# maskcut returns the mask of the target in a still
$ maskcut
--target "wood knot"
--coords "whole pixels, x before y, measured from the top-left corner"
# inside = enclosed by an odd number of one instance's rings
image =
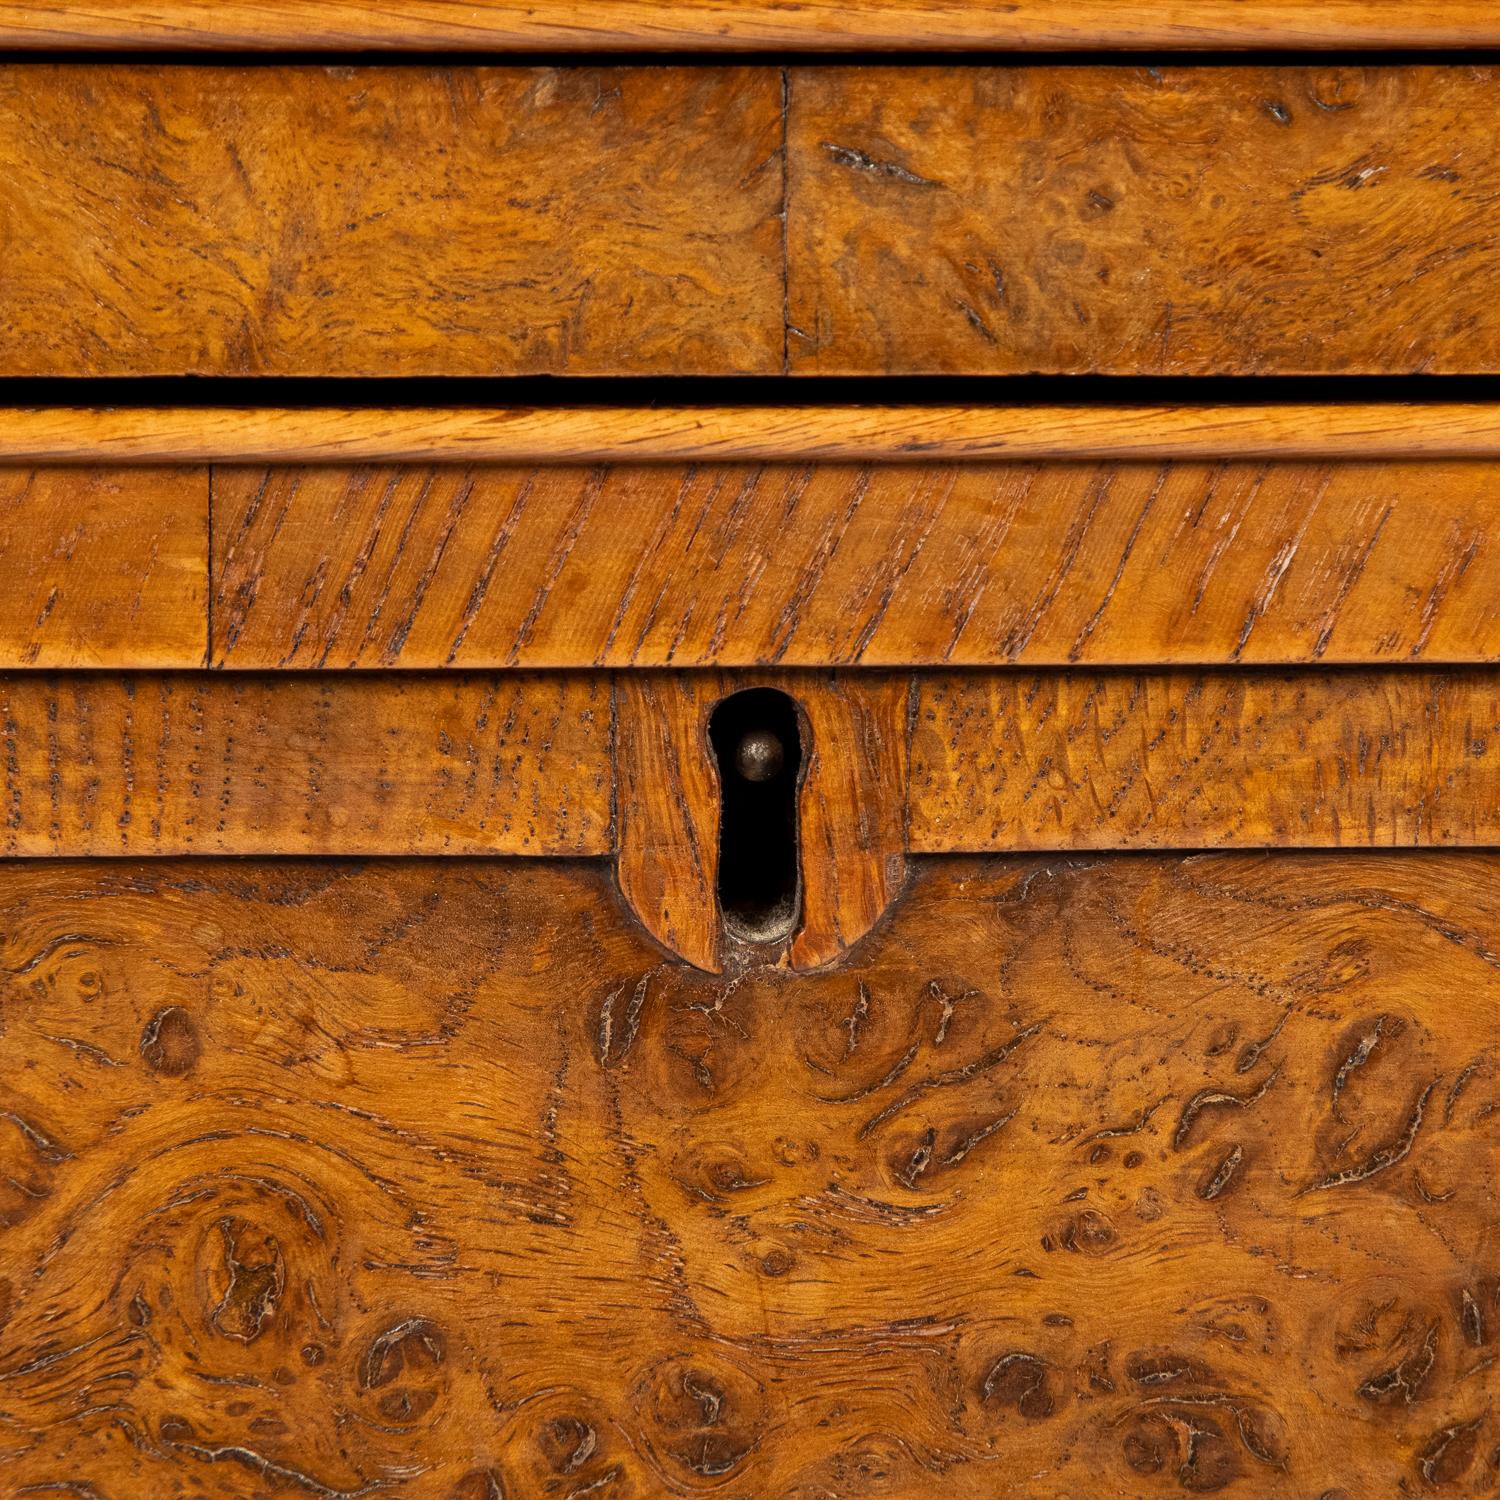
[[[439,1373],[447,1360],[447,1339],[440,1327],[427,1317],[410,1317],[392,1325],[373,1337],[360,1364],[358,1375],[360,1389],[367,1393],[379,1393],[375,1403],[382,1418],[393,1425],[406,1426],[415,1424],[428,1414],[441,1395],[443,1379]]]
[[[187,1011],[179,1005],[170,1005],[158,1011],[143,1030],[139,1046],[140,1055],[151,1070],[165,1077],[174,1078],[184,1076],[193,1070],[201,1056],[201,1046],[196,1029]]]

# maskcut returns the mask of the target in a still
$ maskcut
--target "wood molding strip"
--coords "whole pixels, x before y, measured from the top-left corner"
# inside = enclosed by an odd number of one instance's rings
[[[610,674],[395,676],[9,673],[0,678],[0,853],[21,855],[312,854],[602,855],[614,852]],[[909,787],[907,848],[915,853],[1088,849],[1473,847],[1500,844],[1500,673],[1414,669],[1404,672],[976,672],[917,676],[908,769],[884,774],[872,763],[860,776]],[[868,798],[833,790],[819,838],[831,848]],[[876,833],[847,843],[849,858],[879,858],[900,883],[883,804]],[[683,816],[700,829],[713,778],[692,775]],[[827,673],[777,678],[797,698],[831,690]],[[879,903],[859,896],[826,926],[871,920]],[[884,687],[856,673],[848,685],[886,717]],[[702,675],[715,691],[760,680],[754,674]],[[621,720],[621,733],[637,734],[643,721],[638,713]],[[645,827],[632,837],[648,849],[661,831]],[[701,674],[671,674],[691,693]],[[837,712],[812,718],[839,732]],[[859,745],[814,747],[858,756]],[[651,771],[630,744],[619,753]]]
[[[210,6],[195,0],[157,0],[153,3],[5,0],[0,6],[0,48],[17,49],[240,51],[310,50],[495,51],[837,51],[1151,49],[1475,48],[1500,45],[1500,19],[1488,0],[1140,0],[1016,0],[1006,5],[980,5],[954,0],[724,0],[611,0],[582,7],[564,0],[494,0],[460,6],[441,0],[406,0],[398,8],[357,0],[226,0]]]
[[[1228,460],[1500,457],[1500,406],[1488,403],[1369,403],[1334,404],[1078,406],[909,406],[487,409],[483,408],[0,408],[0,464],[215,464],[811,462],[928,463],[993,459],[1105,461],[1131,459]]]

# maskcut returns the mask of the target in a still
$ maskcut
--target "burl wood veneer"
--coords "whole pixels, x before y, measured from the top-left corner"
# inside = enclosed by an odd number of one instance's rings
[[[782,369],[782,103],[776,74],[747,68],[291,67],[263,68],[64,63],[0,66],[0,250],[0,372],[9,375],[209,374],[358,375],[765,373]]]
[[[1500,369],[1500,313],[1490,295],[1500,244],[1491,209],[1500,187],[1500,154],[1486,125],[1500,102],[1500,74],[1492,63],[1149,65],[490,67],[464,64],[256,68],[101,61],[0,67],[0,373],[7,375],[865,374],[1083,372],[1115,374],[1493,373]]]
[[[796,70],[788,110],[790,367],[797,372],[1210,374],[1475,373],[1500,366],[1500,303],[1481,292],[1500,266],[1500,235],[1490,208],[1500,180],[1500,157],[1474,131],[1500,107],[1500,70],[1467,62],[1444,67],[1186,66],[847,68]]]
[[[2,1027],[8,1053],[0,1173],[0,1486],[15,1495],[266,1497],[873,1496],[1251,1495],[1279,1500],[1492,1492],[1499,1439],[1494,1364],[1499,1333],[1497,864],[1491,854],[1274,854],[923,861],[892,916],[842,969],[802,977],[753,961],[717,978],[667,960],[622,916],[599,865],[500,861],[39,863],[7,865]]]

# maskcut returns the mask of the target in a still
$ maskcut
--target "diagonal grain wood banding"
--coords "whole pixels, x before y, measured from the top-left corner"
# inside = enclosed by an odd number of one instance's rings
[[[0,217],[7,271],[0,283],[0,373],[11,376],[254,374],[326,376],[686,373],[779,373],[783,362],[780,77],[774,70],[736,68],[256,67],[14,64],[0,69]]]
[[[214,471],[214,664],[233,668],[1088,665],[1475,662],[1500,660],[1500,468],[1494,461],[1346,461],[1178,462],[670,464],[216,467]]]

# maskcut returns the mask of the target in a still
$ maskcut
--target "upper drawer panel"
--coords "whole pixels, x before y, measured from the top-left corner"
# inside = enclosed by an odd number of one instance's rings
[[[1500,138],[1488,125],[1500,109],[1500,69],[1486,66],[1042,66],[1018,67],[844,68],[797,70],[791,92],[790,361],[797,372],[1229,374],[1480,372],[1500,369],[1500,300],[1491,294],[1500,265]]]
[[[1500,302],[1488,294],[1500,264],[1500,138],[1483,127],[1500,105],[1500,67],[1031,65],[935,67],[320,67],[168,66],[122,62],[0,67],[0,375],[268,374],[283,375],[1090,373],[1208,375],[1500,371]]]
[[[268,374],[282,375],[724,373],[780,371],[783,361],[781,81],[773,70],[741,68],[223,67],[120,64],[0,67],[0,373],[9,375]]]

